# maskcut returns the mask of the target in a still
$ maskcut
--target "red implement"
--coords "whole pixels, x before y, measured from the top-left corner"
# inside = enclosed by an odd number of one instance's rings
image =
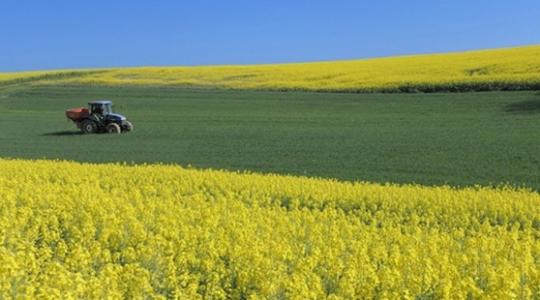
[[[65,115],[66,113],[66,117],[74,121],[78,121],[89,117],[90,115],[89,109],[82,107],[79,108],[74,108],[66,110]]]

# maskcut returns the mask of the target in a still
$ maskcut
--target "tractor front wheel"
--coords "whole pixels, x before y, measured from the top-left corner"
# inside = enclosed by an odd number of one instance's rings
[[[111,123],[107,125],[106,129],[108,133],[117,134],[121,133],[121,129],[119,125],[115,123]]]
[[[96,133],[98,128],[97,129],[97,125],[94,121],[90,120],[84,120],[81,125],[81,131],[85,134],[89,134]]]
[[[133,130],[133,126],[131,122],[127,121],[126,120],[125,128],[126,132],[127,130],[128,132]]]

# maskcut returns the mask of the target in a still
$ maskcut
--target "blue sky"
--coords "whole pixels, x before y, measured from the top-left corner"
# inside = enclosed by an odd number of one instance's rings
[[[48,1],[0,0],[0,71],[93,67],[157,65],[194,65],[271,63],[347,59],[420,53],[427,53],[536,44],[540,44],[540,0],[463,0],[441,1],[434,0],[328,1],[314,0],[230,1],[104,1],[100,0],[84,1],[52,0]]]

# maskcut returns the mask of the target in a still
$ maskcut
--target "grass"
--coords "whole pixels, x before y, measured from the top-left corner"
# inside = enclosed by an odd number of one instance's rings
[[[88,70],[80,71],[74,70],[13,73],[0,73],[0,86],[13,83],[28,82],[36,84],[55,84],[116,85],[172,86],[205,87],[259,90],[292,90],[337,92],[439,92],[509,90],[540,90],[540,45],[524,47],[440,54],[420,55],[345,61],[266,65],[232,66],[172,67],[153,67]]]
[[[53,158],[94,162],[155,162],[176,163],[203,168],[243,170],[380,182],[413,183],[432,185],[448,184],[459,186],[479,184],[485,185],[507,183],[540,190],[540,157],[540,94],[531,91],[505,92],[411,94],[348,94],[332,93],[239,91],[202,89],[139,87],[37,86],[14,85],[0,90],[0,157]],[[101,135],[82,136],[63,115],[64,109],[84,105],[87,101],[105,98],[113,100],[117,111],[126,115],[135,124],[135,131],[121,136]]]

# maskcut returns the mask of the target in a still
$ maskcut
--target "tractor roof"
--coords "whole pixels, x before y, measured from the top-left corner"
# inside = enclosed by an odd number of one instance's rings
[[[91,101],[87,103],[90,105],[105,105],[112,104],[112,101],[108,100],[97,100],[95,101]]]

